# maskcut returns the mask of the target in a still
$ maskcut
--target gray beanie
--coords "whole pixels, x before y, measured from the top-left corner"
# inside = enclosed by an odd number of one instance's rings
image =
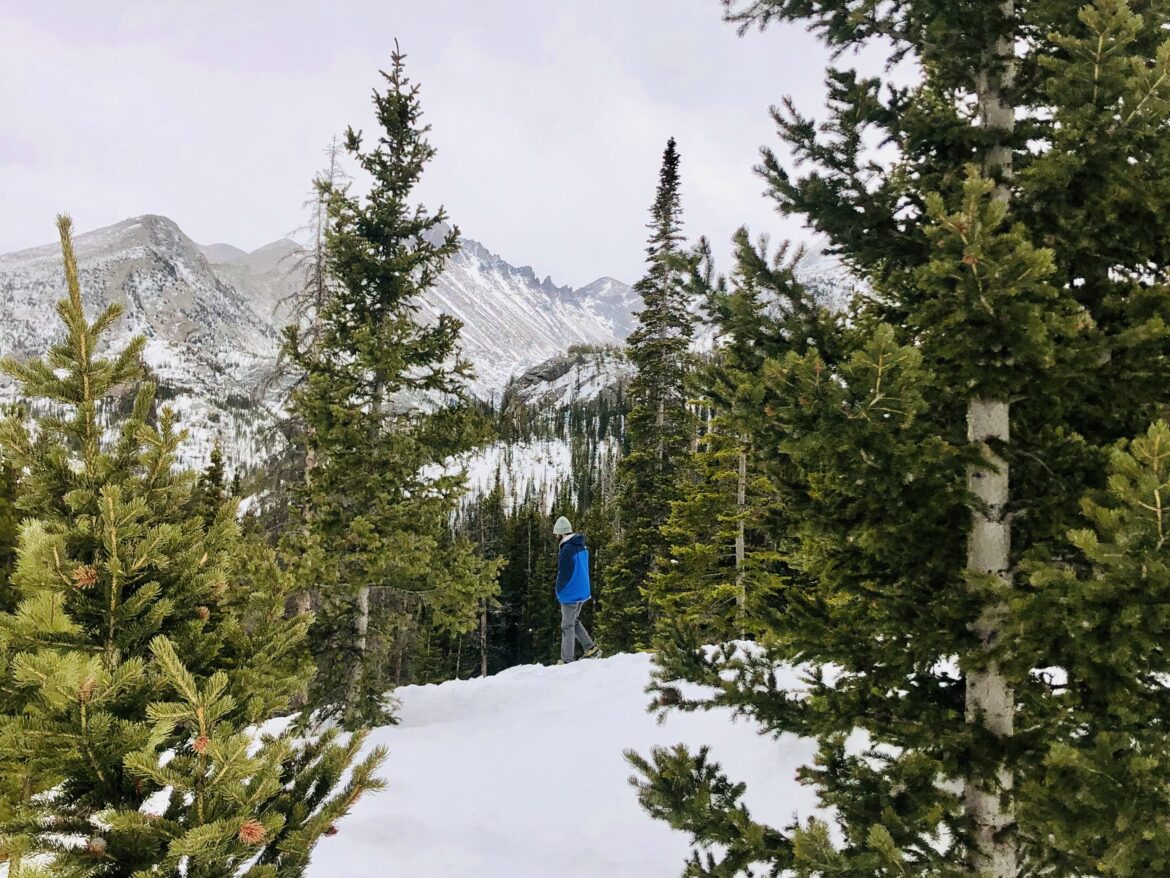
[[[555,535],[566,535],[573,532],[571,522],[564,516],[560,516],[554,525],[553,531]]]

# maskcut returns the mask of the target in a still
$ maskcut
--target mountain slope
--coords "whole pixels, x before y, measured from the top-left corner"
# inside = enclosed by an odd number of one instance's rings
[[[389,782],[388,790],[361,799],[334,838],[325,838],[316,849],[307,876],[365,878],[392,874],[422,878],[548,878],[674,878],[681,873],[690,839],[643,813],[626,781],[631,771],[622,754],[628,747],[644,754],[653,746],[687,742],[693,750],[706,743],[733,779],[749,782],[745,801],[755,818],[780,827],[814,812],[813,792],[794,781],[795,768],[813,761],[814,743],[786,735],[777,741],[757,735],[755,726],[733,720],[728,713],[672,714],[661,727],[646,710],[650,655],[636,654],[579,662],[563,667],[519,666],[489,678],[399,689],[401,725],[374,730],[366,746],[385,745],[391,753],[383,773]],[[780,682],[796,686],[796,675],[788,671]]]
[[[440,311],[452,314],[464,322],[461,343],[465,353],[477,368],[477,388],[483,396],[499,391],[509,378],[577,344],[598,345],[619,343],[626,335],[621,333],[627,285],[612,286],[608,298],[597,296],[583,302],[571,287],[557,287],[548,277],[540,281],[531,267],[515,267],[470,238],[461,240],[461,246],[426,298],[423,314],[433,319]]]
[[[91,316],[115,301],[126,310],[107,338],[110,345],[118,348],[136,333],[147,337],[145,360],[162,387],[160,395],[175,409],[192,436],[182,449],[183,462],[201,465],[217,437],[226,445],[230,458],[248,461],[264,454],[257,426],[271,415],[264,407],[253,404],[251,397],[274,361],[278,337],[274,326],[259,315],[235,288],[215,276],[203,252],[169,218],[147,215],[75,237],[83,295]],[[41,355],[62,332],[52,306],[66,294],[59,245],[53,244],[0,257],[0,354],[28,357]],[[12,396],[11,385],[0,385],[0,398]]]
[[[247,253],[229,244],[197,245],[169,218],[148,215],[75,236],[85,302],[93,314],[108,302],[121,302],[127,310],[111,340],[118,345],[137,332],[149,338],[147,361],[161,381],[167,401],[179,411],[192,436],[184,451],[184,461],[201,466],[217,438],[227,446],[228,459],[253,464],[266,455],[265,438],[274,418],[275,398],[266,388],[279,348],[280,330],[291,314],[289,297],[303,284],[304,250],[286,238]],[[422,319],[434,319],[443,311],[464,320],[462,347],[478,373],[471,390],[483,398],[498,396],[509,379],[576,344],[617,344],[624,338],[630,310],[630,287],[608,278],[576,291],[538,278],[530,267],[517,268],[471,239],[461,239],[460,247],[419,309]],[[0,355],[39,356],[60,333],[52,306],[65,292],[58,244],[0,256]],[[0,400],[12,397],[12,387],[0,383]]]

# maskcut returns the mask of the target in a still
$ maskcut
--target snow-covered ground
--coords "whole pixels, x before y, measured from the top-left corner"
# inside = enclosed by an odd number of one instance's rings
[[[468,499],[486,495],[499,483],[503,489],[505,509],[511,510],[515,503],[530,495],[540,497],[545,508],[549,509],[562,482],[572,475],[572,451],[568,441],[554,438],[511,443],[495,442],[482,447],[460,459],[458,465],[467,472]],[[616,449],[612,440],[605,440],[595,452],[612,467]]]
[[[367,745],[384,744],[391,753],[383,772],[390,787],[360,801],[334,837],[320,840],[307,875],[313,878],[404,876],[427,878],[669,878],[679,875],[689,849],[688,837],[647,816],[638,805],[623,751],[629,747],[645,754],[653,745],[708,744],[733,779],[749,783],[745,801],[755,818],[781,827],[814,811],[813,791],[795,783],[795,769],[812,761],[813,742],[787,736],[777,740],[757,735],[753,724],[733,721],[727,713],[671,714],[663,726],[647,710],[650,655],[626,654],[559,667],[522,666],[489,678],[399,689],[401,725],[375,730]]]

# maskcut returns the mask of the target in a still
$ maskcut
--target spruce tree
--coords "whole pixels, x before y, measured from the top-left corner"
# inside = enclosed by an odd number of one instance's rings
[[[677,496],[681,465],[687,456],[694,428],[687,404],[688,351],[693,329],[688,298],[690,268],[683,244],[678,151],[672,137],[664,150],[656,196],[651,208],[646,273],[634,287],[643,301],[636,328],[627,341],[629,358],[637,370],[627,389],[630,407],[625,434],[628,450],[618,466],[615,539],[604,569],[604,586],[600,590],[599,635],[610,649],[627,649],[648,645],[652,619],[645,587],[665,549],[661,529]]]
[[[307,622],[283,620],[281,610],[291,585],[270,556],[241,545],[233,504],[223,504],[209,524],[193,510],[193,478],[174,466],[181,435],[169,410],[151,422],[154,387],[141,379],[141,336],[107,359],[96,352],[122,309],[110,305],[91,323],[84,313],[68,217],[59,220],[68,296],[56,308],[67,332],[42,361],[2,363],[26,398],[46,400],[57,414],[40,418],[33,432],[15,415],[0,425],[0,453],[23,473],[19,505],[23,520],[13,581],[16,605],[0,616],[0,767],[4,775],[0,854],[13,878],[34,876],[299,876],[317,839],[366,789],[375,789],[379,751],[354,768],[346,788],[336,789],[362,743],[359,737],[344,745],[330,738],[307,745],[281,735],[258,740],[249,730],[287,708],[289,696],[303,685],[309,669],[300,650]],[[134,402],[127,415],[119,418],[116,399],[128,390]]]
[[[672,637],[679,628],[702,643],[715,643],[756,635],[771,598],[784,581],[784,565],[766,525],[777,496],[771,481],[759,472],[752,451],[739,437],[721,432],[724,425],[721,419],[699,440],[699,448],[688,463],[687,474],[661,532],[666,546],[664,564],[650,576],[647,589],[650,604],[656,609],[658,636]]]
[[[211,451],[207,468],[199,477],[192,498],[193,510],[200,515],[210,524],[223,505],[227,497],[222,447],[217,440]]]
[[[776,522],[782,514],[780,489],[770,480],[752,444],[750,426],[736,409],[738,384],[754,378],[767,355],[815,347],[836,318],[820,304],[820,289],[806,289],[795,274],[804,252],[789,254],[786,246],[770,258],[767,239],[754,243],[745,228],[735,235],[736,268],[730,278],[714,278],[709,243],[703,238],[696,249],[692,286],[702,299],[710,319],[722,330],[713,357],[696,367],[694,376],[700,395],[694,403],[706,417],[679,482],[678,497],[661,532],[669,548],[668,562],[652,575],[646,591],[658,617],[656,639],[716,643],[765,633],[777,590],[793,578],[784,556],[792,545]],[[786,331],[778,338],[764,338],[759,319],[761,307],[784,316]]]
[[[755,316],[768,353],[754,376],[737,375],[737,412],[781,493],[797,581],[779,595],[765,649],[706,653],[690,644],[663,650],[657,685],[660,705],[691,709],[727,705],[774,733],[795,732],[819,739],[819,759],[800,774],[835,811],[836,834],[820,821],[780,830],[753,822],[737,786],[708,757],[678,748],[636,760],[643,803],[655,814],[692,833],[699,845],[689,875],[731,875],[757,864],[807,875],[1151,875],[1163,870],[1168,837],[1149,816],[1166,784],[1163,726],[1131,705],[1135,693],[1157,711],[1166,699],[1162,657],[1152,638],[1167,605],[1159,583],[1163,546],[1132,514],[1135,495],[1149,500],[1157,428],[1108,474],[1116,444],[1143,430],[1166,405],[1170,192],[1170,48],[1166,2],[907,2],[888,7],[852,3],[757,0],[727,10],[744,27],[794,20],[808,24],[837,51],[881,43],[894,59],[919,61],[923,80],[903,90],[848,70],[829,70],[829,121],[817,124],[786,104],[774,112],[783,139],[813,170],[796,178],[769,152],[761,170],[782,212],[804,215],[868,287],[846,327],[812,321],[822,344],[804,351],[793,348],[811,304],[777,314],[763,301]],[[1119,588],[1121,559],[1105,560],[1082,529],[1080,498],[1087,491],[1098,543],[1125,542],[1126,563],[1143,578]],[[806,693],[788,692],[776,683],[775,664],[803,662],[811,669]],[[691,698],[673,680],[708,683],[714,696]],[[881,140],[897,153],[878,162],[865,145]],[[781,298],[801,301],[788,282]]]
[[[349,128],[343,146],[372,182],[365,198],[351,193],[349,184],[320,182],[329,214],[324,257],[334,287],[315,315],[313,336],[307,339],[294,327],[288,331],[288,352],[305,377],[291,404],[308,431],[305,440],[314,462],[302,505],[306,521],[288,543],[303,588],[317,591],[321,600],[312,636],[319,669],[309,696],[319,718],[337,715],[349,726],[389,719],[387,692],[409,672],[410,651],[419,643],[421,625],[458,635],[478,626],[481,606],[495,594],[497,564],[478,558],[467,540],[451,540],[449,519],[464,488],[464,477],[450,462],[481,439],[485,430],[467,395],[469,364],[458,355],[459,320],[445,313],[429,324],[420,319],[421,296],[434,282],[458,244],[458,230],[445,226],[445,211],[430,212],[411,202],[415,185],[434,153],[421,120],[419,89],[406,75],[403,56],[396,48],[383,90],[372,95],[380,132],[373,148],[366,148],[362,134]]]

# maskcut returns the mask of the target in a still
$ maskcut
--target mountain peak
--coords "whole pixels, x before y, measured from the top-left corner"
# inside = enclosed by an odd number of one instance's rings
[[[267,414],[256,415],[251,399],[276,358],[281,328],[289,318],[292,298],[305,282],[304,249],[286,237],[250,251],[226,243],[198,246],[169,217],[146,213],[74,237],[87,308],[118,302],[127,310],[112,343],[139,332],[149,338],[147,359],[157,378],[163,382],[198,446],[190,459],[202,462],[216,432],[233,435],[243,459],[253,460],[264,453],[257,439]],[[580,290],[557,285],[549,275],[514,265],[472,239],[461,237],[443,272],[419,301],[419,319],[431,323],[446,313],[462,321],[461,349],[477,370],[470,390],[481,396],[499,392],[512,377],[575,346],[616,346],[628,334],[630,318],[629,287],[608,277]],[[53,343],[60,327],[44,318],[46,307],[65,292],[59,244],[0,256],[0,354],[39,356]]]
[[[228,263],[248,255],[246,251],[233,245],[225,243],[214,243],[214,244],[198,246],[210,263],[217,264]]]

